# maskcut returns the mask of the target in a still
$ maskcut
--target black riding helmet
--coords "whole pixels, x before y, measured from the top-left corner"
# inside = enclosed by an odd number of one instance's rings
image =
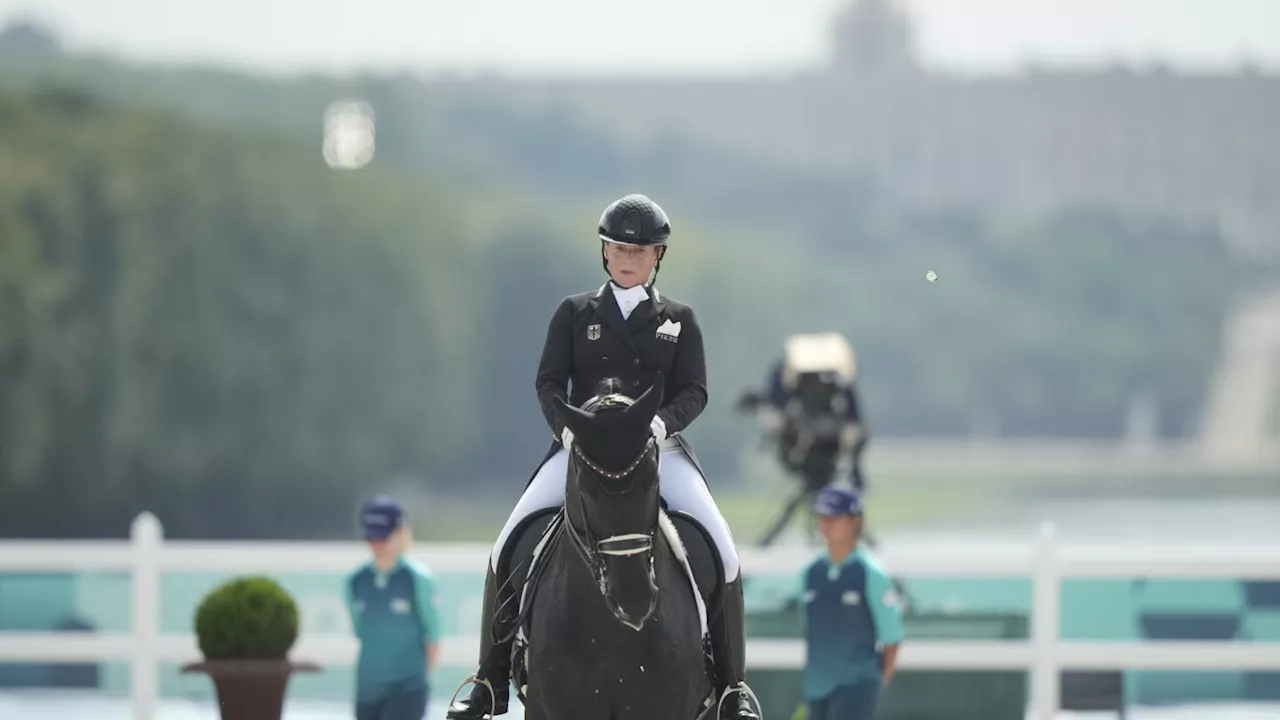
[[[600,218],[598,232],[601,241],[640,246],[658,246],[658,262],[654,272],[654,280],[667,247],[671,231],[668,217],[661,207],[643,194],[629,194],[613,202],[606,207]],[[603,255],[602,244],[602,266],[608,273],[608,264]]]

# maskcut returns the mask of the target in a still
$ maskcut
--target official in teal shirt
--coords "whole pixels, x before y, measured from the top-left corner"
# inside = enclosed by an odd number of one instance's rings
[[[805,630],[806,660],[803,675],[803,693],[808,706],[808,720],[872,720],[883,687],[887,687],[895,671],[897,654],[904,635],[899,599],[885,570],[861,543],[862,507],[857,491],[847,485],[833,484],[821,489],[814,508],[819,528],[828,550],[806,567],[801,578],[800,609]]]
[[[347,579],[345,593],[354,630],[360,645],[357,669],[356,720],[423,720],[429,696],[429,673],[434,669],[440,630],[435,581],[427,569],[404,557],[410,538],[403,508],[392,498],[380,496],[366,503],[362,509],[361,526],[372,553],[372,560],[354,571]]]

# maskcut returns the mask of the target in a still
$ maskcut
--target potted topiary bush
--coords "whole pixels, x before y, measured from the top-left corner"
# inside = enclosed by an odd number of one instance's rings
[[[275,581],[266,577],[246,577],[231,580],[217,587],[203,599],[195,613],[195,632],[204,661],[183,666],[182,673],[207,673],[214,683],[222,720],[280,720],[287,683],[292,673],[320,671],[314,663],[291,662],[287,656],[297,638],[299,621],[298,609],[292,597]]]

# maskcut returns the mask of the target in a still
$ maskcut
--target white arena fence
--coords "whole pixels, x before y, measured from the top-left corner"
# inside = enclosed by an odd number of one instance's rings
[[[1049,525],[1025,543],[954,543],[896,544],[878,552],[895,576],[916,577],[1032,578],[1032,605],[1029,639],[1005,641],[912,641],[908,638],[899,656],[902,669],[969,670],[1027,670],[1030,674],[1030,717],[1044,720],[1058,714],[1060,672],[1068,670],[1280,670],[1280,643],[1173,641],[1139,642],[1066,641],[1059,636],[1061,587],[1064,578],[1173,578],[1280,579],[1280,545],[1241,545],[1097,543],[1063,542]],[[291,572],[346,573],[368,557],[363,545],[352,542],[221,542],[165,541],[159,520],[145,512],[134,521],[129,541],[0,541],[0,572],[127,572],[131,581],[130,633],[0,633],[0,662],[70,663],[127,662],[130,667],[130,697],[134,720],[151,720],[159,703],[159,664],[198,660],[199,654],[193,635],[162,634],[160,626],[160,580],[162,572],[286,573]],[[438,572],[469,572],[484,567],[490,548],[473,544],[416,544],[412,553]],[[803,665],[804,649],[800,640],[751,639],[746,657],[751,668],[797,669]],[[352,637],[302,634],[294,655],[321,663],[350,664],[358,651]],[[811,556],[788,549],[742,549],[744,572],[798,573]],[[478,638],[458,637],[442,641],[441,664],[465,666],[474,663]]]

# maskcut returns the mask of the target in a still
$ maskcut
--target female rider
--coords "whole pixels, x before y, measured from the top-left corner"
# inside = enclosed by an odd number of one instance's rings
[[[631,194],[612,202],[604,211],[598,224],[603,266],[611,279],[597,290],[570,296],[561,301],[551,318],[536,380],[537,395],[555,442],[520,499],[495,544],[486,581],[482,621],[480,666],[470,695],[451,704],[446,717],[452,720],[479,720],[489,715],[492,689],[495,715],[505,713],[509,703],[510,642],[496,642],[507,635],[513,615],[503,597],[506,568],[500,568],[506,545],[523,520],[535,511],[563,504],[572,433],[559,421],[553,400],[557,397],[579,408],[605,377],[618,377],[632,397],[640,396],[660,370],[666,379],[667,395],[651,426],[660,447],[660,493],[670,509],[689,513],[709,531],[722,558],[726,583],[722,610],[709,618],[721,720],[759,720],[750,705],[743,680],[745,660],[744,613],[739,561],[729,528],[716,506],[681,434],[701,413],[707,404],[706,371],[702,334],[691,307],[660,295],[653,285],[672,230],[665,212],[645,195]],[[495,605],[503,610],[501,618],[495,618]]]

